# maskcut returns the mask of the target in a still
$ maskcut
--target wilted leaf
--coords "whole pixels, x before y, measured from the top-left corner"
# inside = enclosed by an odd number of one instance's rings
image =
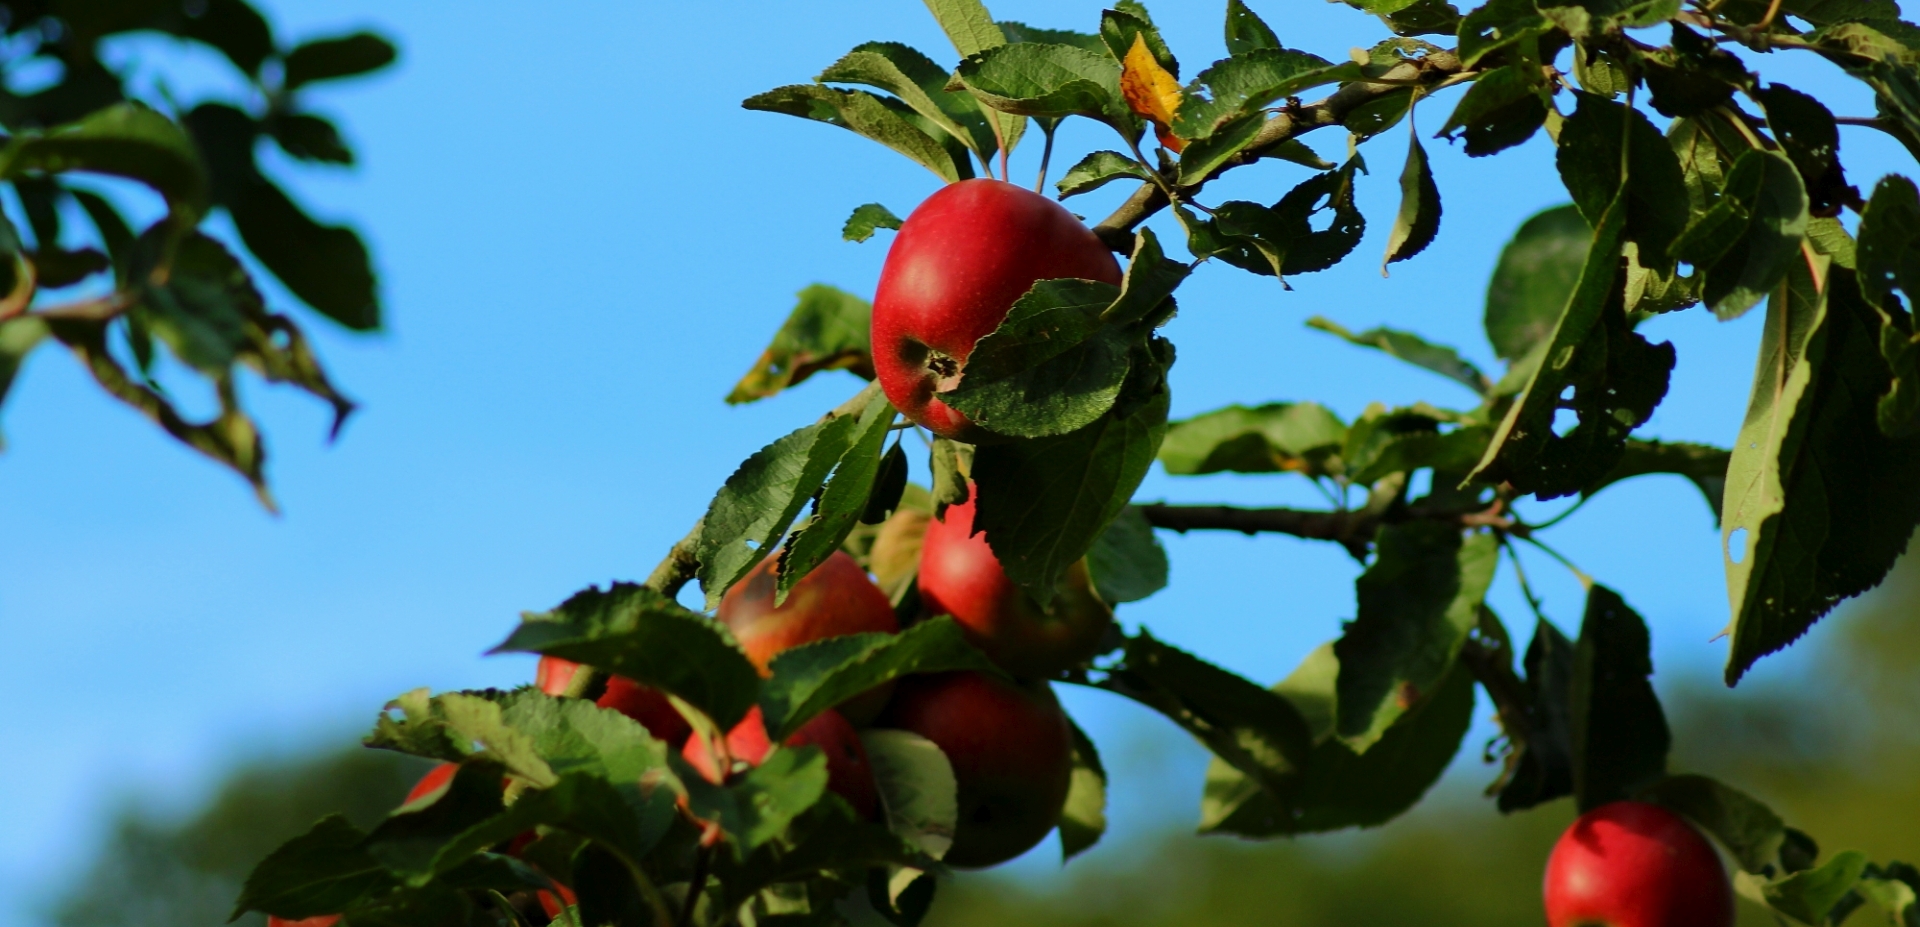
[[[1328,409],[1315,403],[1271,403],[1251,408],[1235,405],[1170,424],[1158,455],[1165,469],[1172,475],[1198,475],[1225,471],[1251,473],[1294,471],[1315,475],[1326,472],[1328,460],[1337,456],[1347,434],[1346,426]]]
[[[801,383],[815,373],[844,368],[869,381],[874,376],[869,341],[872,304],[852,294],[824,284],[813,284],[798,293],[798,303],[752,368],[735,386],[726,401],[736,404],[762,399]]]

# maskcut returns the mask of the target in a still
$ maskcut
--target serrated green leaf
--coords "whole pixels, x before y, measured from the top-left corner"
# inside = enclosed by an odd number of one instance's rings
[[[447,787],[431,799],[411,802],[392,813],[369,833],[363,845],[367,853],[414,888],[423,886],[436,875],[471,857],[494,841],[473,844],[460,838],[505,811],[502,796],[502,767],[489,762],[479,761],[462,764]],[[510,838],[516,830],[503,835]]]
[[[153,188],[166,199],[178,227],[191,227],[209,207],[208,178],[192,139],[175,122],[139,103],[121,103],[98,110],[78,121],[41,132],[26,132],[12,137],[0,151],[0,178],[11,180],[35,171],[51,174],[75,171],[105,174],[133,179]]]
[[[1484,327],[1497,355],[1511,363],[1520,360],[1551,336],[1579,280],[1594,233],[1576,207],[1569,205],[1548,209],[1527,219],[1503,250],[1487,290]]]
[[[1858,882],[1868,866],[1867,856],[1859,851],[1849,850],[1837,854],[1816,868],[1794,873],[1766,884],[1763,890],[1767,903],[1777,910],[1806,924],[1826,924],[1828,914]]]
[[[1472,675],[1459,665],[1449,669],[1435,692],[1397,720],[1365,754],[1358,754],[1332,732],[1338,662],[1330,643],[1315,650],[1290,677],[1273,688],[1294,704],[1313,727],[1315,742],[1301,769],[1269,788],[1216,757],[1209,766],[1201,812],[1200,831],[1260,838],[1379,825],[1412,807],[1452,761],[1472,720],[1474,687]]]
[[[903,221],[880,203],[868,203],[855,208],[843,226],[842,234],[843,240],[859,243],[869,240],[880,229],[899,230]]]
[[[869,341],[872,304],[857,296],[824,284],[812,284],[797,294],[798,301],[770,344],[726,397],[730,404],[749,402],[777,394],[808,379],[812,374],[843,368],[869,380],[873,375]]]
[[[750,456],[730,477],[714,497],[703,520],[695,554],[700,563],[698,574],[710,608],[714,608],[729,587],[770,553],[857,438],[860,414],[831,414],[822,421],[797,429]],[[880,392],[878,382],[863,390],[864,399],[853,406],[864,411]]]
[[[336,79],[364,74],[385,67],[397,59],[397,50],[386,39],[371,33],[359,32],[335,38],[309,41],[294,48],[285,58],[282,86],[289,91],[316,81]]]
[[[1293,471],[1315,475],[1326,472],[1329,458],[1336,459],[1347,435],[1347,428],[1331,411],[1316,403],[1272,403],[1254,407],[1235,405],[1170,424],[1158,456],[1164,468],[1171,475],[1199,475],[1218,472],[1259,473]]]
[[[245,882],[232,913],[233,919],[252,910],[291,920],[341,912],[365,897],[397,884],[393,878],[360,846],[366,835],[339,814],[327,816],[306,833],[281,845],[254,867]]]
[[[1099,35],[1068,30],[1045,29],[1031,26],[1021,22],[1001,20],[997,23],[1005,37],[1007,43],[1015,44],[1020,43],[1051,44],[1069,45],[1100,54],[1108,52],[1106,44]]]
[[[1493,69],[1475,80],[1456,105],[1438,136],[1451,138],[1458,132],[1465,138],[1464,150],[1471,157],[1487,156],[1528,141],[1542,126],[1547,116],[1547,108],[1536,79],[1518,63]]]
[[[1141,37],[1157,63],[1177,80],[1179,73],[1179,63],[1150,19],[1125,9],[1109,9],[1102,12],[1100,37],[1105,48],[1115,61],[1123,61],[1137,37]],[[1144,7],[1139,7],[1139,12],[1144,14]]]
[[[842,90],[819,85],[788,85],[751,97],[741,103],[743,108],[792,115],[841,127],[878,142],[908,157],[948,182],[954,182],[972,175],[964,160],[957,161],[947,147],[877,95],[861,90]]]
[[[1346,112],[1340,123],[1360,140],[1368,139],[1396,125],[1410,113],[1416,101],[1414,87],[1403,87],[1374,97]]]
[[[1703,299],[1721,319],[1737,318],[1761,300],[1800,258],[1809,219],[1808,200],[1799,175],[1786,156],[1753,148],[1740,156],[1727,176],[1724,191],[1715,206],[1692,223],[1672,245],[1672,255],[1695,265],[1704,279],[1701,285]]]
[[[718,822],[728,837],[735,859],[742,862],[750,852],[784,835],[795,818],[814,806],[825,795],[828,776],[825,753],[815,745],[783,747],[768,754],[764,761],[724,786],[709,783],[688,767],[680,777],[687,788],[690,811],[700,819]]]
[[[1287,698],[1157,640],[1144,632],[1128,640],[1123,662],[1111,671],[1102,686],[1157,710],[1198,739],[1218,757],[1257,782],[1279,791],[1306,765],[1313,742],[1313,732],[1302,712]]]
[[[1073,741],[1071,784],[1058,826],[1059,830],[1063,863],[1094,845],[1105,832],[1107,825],[1105,809],[1107,776],[1093,741],[1069,718],[1069,726]]]
[[[1107,527],[1096,540],[1087,557],[1089,574],[1099,598],[1112,606],[1145,599],[1167,585],[1170,565],[1166,552],[1154,535],[1152,526],[1137,506],[1127,506]]]
[[[1385,432],[1381,441],[1362,448],[1349,447],[1343,451],[1349,479],[1360,485],[1370,485],[1395,473],[1410,473],[1424,468],[1453,477],[1469,471],[1482,457],[1494,431],[1489,426],[1476,425],[1456,429],[1443,433],[1418,429],[1397,433]],[[1367,430],[1368,420],[1357,421],[1351,433],[1357,436]]]
[[[1127,108],[1119,89],[1120,65],[1112,58],[1069,45],[1023,43],[988,49],[963,59],[954,78],[983,104],[1003,113],[1046,118],[1080,115],[1108,123],[1125,134],[1138,135],[1139,120]]]
[[[1099,316],[1107,324],[1122,325],[1145,321],[1154,329],[1162,325],[1173,316],[1172,294],[1193,270],[1192,266],[1166,258],[1156,235],[1147,227],[1136,232],[1133,251],[1117,297]]]
[[[1281,44],[1272,29],[1240,0],[1228,0],[1225,25],[1225,43],[1230,56],[1242,55],[1264,49],[1281,49]]]
[[[995,22],[980,0],[925,0],[926,5],[963,59],[1014,40],[1008,38],[1001,26]],[[1021,117],[993,111],[982,104],[981,112],[987,119],[997,121],[1000,128],[999,137],[1008,153],[1012,153],[1023,133],[1026,121]]]
[[[1898,438],[1920,432],[1920,338],[1916,338],[1914,318],[1915,296],[1920,293],[1920,191],[1905,177],[1891,174],[1878,183],[1861,218],[1857,255],[1861,293],[1880,317],[1880,347],[1894,375],[1894,382],[1878,403],[1878,420],[1883,433]]]
[[[497,690],[447,693],[432,697],[424,687],[403,694],[388,704],[388,711],[397,708],[403,713],[400,720],[384,713],[377,719],[375,729],[362,740],[367,747],[392,750],[452,763],[463,763],[475,756],[498,764],[511,774],[541,788],[555,781],[555,775],[531,736],[506,721],[500,704],[509,696]]]
[[[1377,559],[1356,582],[1358,613],[1332,648],[1339,662],[1337,734],[1359,754],[1367,752],[1399,717],[1438,690],[1478,616],[1497,561],[1497,543],[1491,535],[1473,534],[1463,537],[1457,528],[1436,522],[1411,522],[1382,528],[1376,543]]]
[[[1589,223],[1598,228],[1602,214],[1623,194],[1623,239],[1639,244],[1642,264],[1652,267],[1670,267],[1669,248],[1687,225],[1689,216],[1686,184],[1676,153],[1658,129],[1640,111],[1595,95],[1579,94],[1575,113],[1565,121],[1557,140],[1556,164],[1566,189]]]
[[[1189,142],[1181,153],[1179,164],[1179,183],[1184,186],[1196,185],[1210,179],[1211,175],[1231,159],[1241,154],[1259,135],[1268,119],[1263,112],[1257,112],[1231,121],[1217,129],[1207,137]]]
[[[1455,348],[1429,342],[1415,334],[1387,328],[1374,328],[1357,334],[1325,317],[1315,316],[1307,320],[1308,327],[1326,332],[1358,346],[1373,348],[1410,364],[1432,371],[1457,382],[1478,393],[1485,394],[1493,384],[1475,365],[1461,357]]]
[[[904,841],[934,859],[941,859],[951,847],[958,821],[957,785],[951,762],[934,742],[910,731],[878,728],[862,731],[860,736],[869,758],[890,829]]]
[[[1409,151],[1400,181],[1402,200],[1390,233],[1382,266],[1383,276],[1388,264],[1409,259],[1424,250],[1432,241],[1439,230],[1442,213],[1440,193],[1434,180],[1427,156],[1416,135],[1409,135]]]
[[[851,443],[814,504],[814,514],[799,526],[789,539],[779,561],[775,605],[783,604],[793,586],[840,548],[868,510],[879,472],[884,444],[897,414],[882,393],[871,397],[858,418]]]
[[[1149,183],[1152,179],[1145,169],[1128,156],[1117,152],[1104,150],[1093,152],[1069,169],[1055,185],[1062,199],[1094,190],[1114,180],[1134,179]]]
[[[979,447],[974,457],[972,473],[979,495],[974,525],[989,538],[994,554],[1012,580],[1045,606],[1068,568],[1084,556],[1107,526],[1127,504],[1153,461],[1165,432],[1169,396],[1164,382],[1165,368],[1171,365],[1171,345],[1157,339],[1155,349],[1136,349],[1142,356],[1114,408],[1091,425],[1063,435]]]
[[[1753,392],[1728,470],[1722,537],[1733,623],[1727,680],[1732,685],[1758,658],[1787,646],[1843,600],[1877,585],[1906,546],[1920,515],[1920,485],[1909,477],[1920,467],[1920,438],[1889,439],[1878,427],[1878,398],[1888,391],[1892,377],[1880,357],[1875,333],[1880,324],[1862,297],[1853,273],[1817,254],[1806,262],[1796,261],[1769,301]]]
[[[598,667],[677,696],[708,715],[721,729],[731,729],[756,701],[760,678],[742,651],[720,625],[647,587],[617,582],[605,592],[593,587],[576,594],[551,612],[523,614],[523,624],[491,652],[530,652],[554,656]]]
[[[1670,738],[1664,715],[1648,678],[1652,672],[1649,637],[1644,620],[1610,589],[1593,583],[1589,590],[1580,636],[1576,645],[1570,692],[1571,739],[1574,795],[1582,812],[1625,798],[1664,775]]]
[[[831,637],[781,652],[770,665],[772,673],[759,698],[770,741],[779,742],[825,710],[908,674],[969,670],[998,673],[991,662],[969,643],[953,619],[941,616],[917,624],[898,635],[874,632]]]
[[[1218,61],[1197,76],[1176,113],[1172,129],[1181,138],[1195,140],[1208,137],[1224,124],[1254,113],[1271,104],[1317,86],[1358,79],[1364,75],[1359,65],[1349,62],[1338,64],[1305,52],[1278,48],[1253,50]]]
[[[1460,20],[1458,28],[1459,42],[1457,52],[1463,69],[1472,67],[1488,54],[1515,44],[1538,38],[1553,30],[1554,24],[1541,14],[1532,0],[1490,0]]]
[[[1069,280],[1040,280],[1014,304],[998,327],[975,344],[958,385],[938,396],[982,428],[1008,436],[1030,438],[1063,435],[1087,426],[1111,410],[1131,369],[1131,349],[1138,335],[1120,326],[1104,324],[1100,315],[1121,296],[1120,288],[1099,281]]]
[[[1353,178],[1362,163],[1357,156],[1337,170],[1312,177],[1293,188],[1272,208],[1245,201],[1227,201],[1216,208],[1213,218],[1203,225],[1219,239],[1217,246],[1197,248],[1196,257],[1213,256],[1242,269],[1263,275],[1280,276],[1325,270],[1342,259],[1356,247],[1365,231],[1365,219],[1355,203]],[[1316,218],[1325,211],[1332,211],[1331,222]],[[1313,228],[1322,221],[1326,228]]]
[[[984,162],[997,147],[992,130],[978,106],[966,96],[945,89],[949,76],[946,70],[918,51],[901,43],[871,42],[858,46],[815,78],[817,82],[861,84],[892,93],[915,112],[964,145]]]
[[[1726,847],[1744,871],[1760,874],[1773,863],[1785,839],[1784,821],[1768,807],[1745,793],[1709,777],[1698,775],[1678,775],[1665,778],[1636,796],[1637,800],[1648,801],[1683,814]]]

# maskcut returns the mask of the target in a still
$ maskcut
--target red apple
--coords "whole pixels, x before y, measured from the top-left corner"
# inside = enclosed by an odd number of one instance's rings
[[[290,920],[269,916],[268,921],[268,927],[332,927],[340,920],[341,915],[334,914],[330,915],[322,915],[296,920]]]
[[[923,602],[930,613],[951,615],[962,626],[971,641],[998,664],[1016,676],[1042,679],[1092,658],[1112,620],[1112,610],[1095,594],[1083,560],[1074,564],[1058,587],[1051,609],[1044,609],[1009,578],[989,547],[986,533],[973,532],[975,502],[972,496],[967,502],[948,506],[942,517],[929,522],[923,544],[918,581]]]
[[[954,843],[944,859],[950,865],[969,868],[992,866],[1020,855],[1039,843],[1057,825],[1070,788],[1072,739],[1068,720],[1045,681],[1017,683],[975,671],[910,676],[903,680],[879,725],[918,733],[940,747],[952,765],[957,783],[959,812]]]
[[[769,675],[772,658],[789,649],[831,637],[866,632],[896,633],[899,625],[890,601],[855,560],[843,551],[837,551],[796,583],[784,603],[775,608],[775,557],[770,556],[728,590],[715,614],[718,621],[727,626],[762,675]],[[892,687],[882,687],[853,698],[837,707],[849,720],[864,726],[883,706]]]
[[[1029,190],[995,179],[973,179],[950,184],[926,199],[903,223],[889,250],[877,288],[872,316],[871,343],[875,372],[888,398],[907,418],[945,437],[977,442],[988,434],[934,396],[955,384],[975,343],[1003,322],[1014,302],[1041,279],[1080,278],[1119,284],[1123,275],[1111,251],[1085,226],[1061,205]]]
[[[459,768],[458,764],[442,762],[429,770],[408,792],[402,804],[409,804],[441,789],[450,783]]]
[[[614,709],[641,723],[655,738],[673,746],[679,745],[691,734],[691,727],[661,691],[621,676],[609,676],[604,693],[595,701],[598,706]],[[536,672],[535,686],[549,695],[563,695],[580,664],[556,657],[542,656]]]
[[[829,789],[843,798],[864,818],[878,818],[879,802],[877,786],[868,757],[856,728],[836,711],[829,709],[816,716],[784,741],[785,746],[796,747],[810,744],[820,747],[825,754]],[[756,706],[726,736],[727,749],[732,759],[757,766],[765,759],[771,748],[760,707]],[[682,754],[708,781],[723,782],[727,771],[718,769],[709,745],[703,737],[690,737],[682,748]]]
[[[1580,816],[1556,842],[1547,865],[1544,892],[1549,927],[1731,927],[1734,923],[1734,899],[1728,876],[1713,846],[1682,817],[1656,805],[1623,801],[1605,805]]]

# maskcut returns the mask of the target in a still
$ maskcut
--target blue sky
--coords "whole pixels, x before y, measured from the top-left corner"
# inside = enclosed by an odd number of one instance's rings
[[[400,66],[314,95],[358,147],[364,167],[349,173],[295,167],[293,189],[319,215],[353,220],[373,246],[391,324],[370,338],[312,326],[337,381],[365,407],[330,447],[322,405],[252,382],[245,389],[267,432],[282,516],[264,514],[244,486],[102,396],[67,357],[47,351],[33,360],[7,404],[0,490],[0,618],[14,655],[0,683],[15,760],[0,770],[0,814],[13,838],[0,847],[0,924],[26,924],[101,840],[109,813],[135,797],[167,809],[190,810],[236,758],[350,743],[386,699],[405,689],[515,685],[531,676],[530,659],[480,656],[528,609],[547,608],[587,584],[642,577],[742,457],[841,400],[858,384],[838,373],[761,404],[729,409],[721,401],[806,285],[819,280],[870,296],[888,240],[842,243],[838,228],[853,206],[877,200],[903,215],[939,182],[921,167],[838,129],[738,108],[742,97],[811,76],[863,40],[901,40],[949,63],[954,55],[919,3],[580,4],[287,2],[264,3],[280,34],[300,39],[371,25],[398,39]],[[1545,141],[1479,161],[1429,140],[1446,208],[1439,242],[1383,279],[1377,261],[1397,198],[1404,128],[1369,143],[1359,201],[1373,224],[1353,261],[1281,287],[1227,267],[1205,266],[1181,292],[1174,412],[1185,416],[1235,401],[1316,399],[1351,417],[1371,402],[1472,404],[1460,386],[1304,329],[1308,316],[1418,330],[1497,368],[1478,328],[1485,283],[1503,242],[1527,215],[1563,201]],[[1176,585],[1121,617],[1261,681],[1276,679],[1352,614],[1353,562],[1333,545],[1213,534],[1167,538]],[[1714,673],[1725,650],[1709,639],[1728,620],[1715,531],[1707,506],[1683,480],[1656,477],[1609,490],[1549,538],[1586,570],[1622,591],[1651,621],[1660,666],[1694,676]],[[1656,437],[1730,443],[1744,406],[1761,314],[1723,325],[1698,309],[1652,321],[1644,331],[1680,348],[1673,391],[1646,431]],[[1067,703],[1116,757],[1116,834],[1191,815],[1203,754],[1143,712],[1098,693],[1068,692]],[[1337,59],[1384,36],[1376,21],[1337,4],[1255,1],[1286,44]],[[1318,495],[1297,479],[1217,477],[1175,481],[1155,472],[1141,498],[1314,505]],[[1216,4],[1160,4],[1156,16],[1189,77],[1223,52]],[[1835,101],[1840,114],[1871,113],[1867,94],[1820,62],[1781,54],[1764,63],[1782,80]],[[143,40],[125,52],[193,94],[219,66],[168,41]],[[1857,185],[1912,166],[1896,145],[1850,127],[1842,144]],[[1002,0],[995,14],[1043,27],[1092,29],[1095,4]],[[1210,195],[1273,200],[1307,171],[1269,162],[1222,183]],[[1567,573],[1539,556],[1528,562],[1554,616],[1570,631],[1578,621],[1578,590]],[[1113,144],[1097,126],[1063,130],[1055,175],[1085,151]],[[1504,572],[1494,602],[1523,635],[1525,609]],[[1069,205],[1102,216],[1125,191],[1105,190]],[[1417,113],[1426,134],[1444,122],[1451,93]],[[1761,663],[1757,682],[1791,676],[1792,656]],[[1016,179],[1037,168],[1038,144],[1015,156]],[[1308,142],[1337,158],[1346,140],[1322,133]],[[1051,869],[1051,843],[1019,866]],[[1470,748],[1459,772],[1483,777]]]

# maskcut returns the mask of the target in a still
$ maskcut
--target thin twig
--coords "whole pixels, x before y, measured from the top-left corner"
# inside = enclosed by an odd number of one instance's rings
[[[687,893],[677,923],[677,927],[691,927],[699,899],[704,893],[714,847],[703,845],[696,849],[692,874],[689,881]]]

